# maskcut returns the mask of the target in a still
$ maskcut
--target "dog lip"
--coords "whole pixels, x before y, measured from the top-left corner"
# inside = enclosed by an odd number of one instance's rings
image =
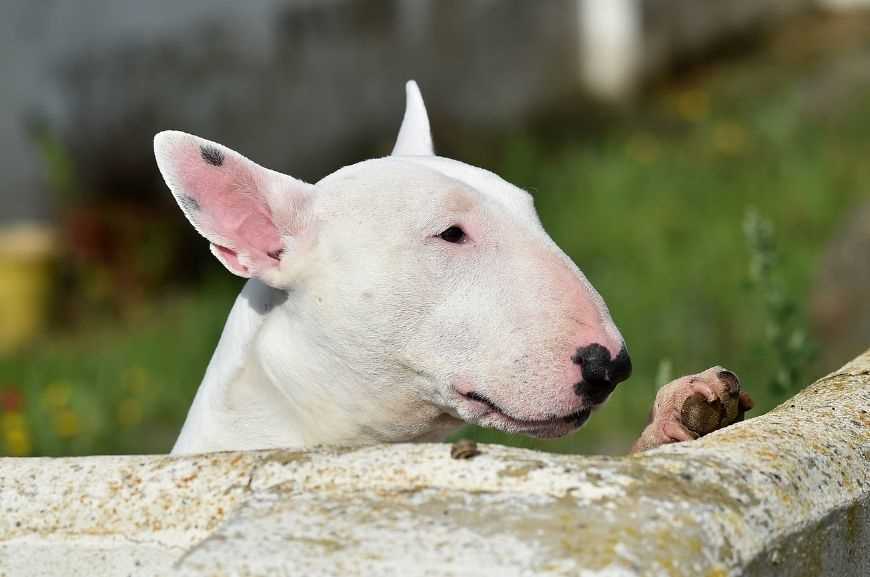
[[[459,392],[460,396],[468,400],[475,401],[486,405],[489,409],[500,417],[520,426],[538,428],[550,426],[562,423],[573,424],[576,428],[585,423],[592,411],[592,407],[586,407],[563,416],[556,416],[546,419],[522,419],[512,416],[485,396],[474,391],[465,393]]]

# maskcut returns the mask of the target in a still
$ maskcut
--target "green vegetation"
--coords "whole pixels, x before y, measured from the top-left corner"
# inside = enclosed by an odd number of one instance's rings
[[[807,295],[818,258],[833,229],[859,200],[870,198],[870,89],[841,76],[837,50],[787,51],[775,43],[760,56],[698,71],[654,91],[641,109],[627,114],[607,130],[565,141],[533,131],[504,141],[502,158],[492,168],[509,180],[534,192],[544,225],[602,293],[631,350],[636,372],[576,436],[547,443],[468,428],[463,434],[480,439],[558,451],[623,452],[643,426],[658,384],[670,376],[697,372],[717,363],[735,370],[758,403],[754,415],[775,405],[822,369],[809,366],[810,345],[804,318]],[[0,361],[0,454],[70,454],[165,451],[170,447],[214,347],[238,284],[222,279],[149,305],[121,324],[81,323],[73,334],[49,335],[27,353]],[[870,65],[870,41],[863,40],[864,68]]]
[[[173,443],[223,326],[226,315],[241,284],[221,277],[198,290],[144,305],[121,323],[101,319],[78,327],[73,334],[48,336],[35,345],[31,351],[13,358],[0,358],[0,373],[4,387],[0,389],[0,441],[0,454],[24,455],[29,454],[50,455],[166,452]]]

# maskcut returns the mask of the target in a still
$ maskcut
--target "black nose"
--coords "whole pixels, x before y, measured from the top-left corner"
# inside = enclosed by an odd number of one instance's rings
[[[587,346],[578,348],[576,353],[572,357],[573,362],[580,365],[583,380],[575,385],[575,392],[579,395],[587,396],[593,403],[603,402],[619,382],[626,380],[631,374],[632,367],[630,358],[624,345],[616,357],[612,358],[608,349],[596,342]]]

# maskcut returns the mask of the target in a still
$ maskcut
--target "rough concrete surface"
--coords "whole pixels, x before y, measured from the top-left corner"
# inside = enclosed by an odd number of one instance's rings
[[[471,575],[688,576],[723,577],[731,575],[870,576],[870,356],[870,350],[771,412],[690,443],[669,446],[625,458],[567,456],[485,445],[474,459],[452,460],[448,444],[422,444],[291,452],[227,453],[189,457],[141,456],[52,459],[0,459],[0,577],[27,575],[306,575]]]

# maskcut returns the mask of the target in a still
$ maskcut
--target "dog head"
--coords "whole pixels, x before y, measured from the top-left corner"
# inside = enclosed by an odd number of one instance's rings
[[[601,297],[576,266],[543,230],[529,194],[488,171],[434,155],[426,111],[416,83],[408,82],[406,112],[392,155],[344,167],[312,185],[260,166],[224,146],[182,132],[162,132],[155,137],[155,152],[162,175],[191,224],[210,242],[212,252],[233,274],[256,279],[286,294],[259,338],[265,372],[294,402],[340,409],[341,417],[363,422],[382,440],[402,440],[425,430],[440,414],[507,431],[546,437],[559,436],[579,427],[632,368],[623,341]],[[290,347],[289,332],[303,332],[310,352],[303,359]],[[299,389],[300,378],[314,381]]]

